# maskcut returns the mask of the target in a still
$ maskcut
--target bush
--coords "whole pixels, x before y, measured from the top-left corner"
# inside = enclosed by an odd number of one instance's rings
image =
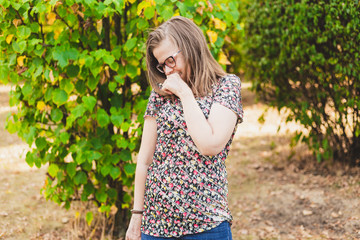
[[[251,76],[255,79],[254,86],[258,93],[270,100],[271,104],[279,109],[287,108],[291,111],[287,116],[287,121],[296,120],[309,130],[309,133],[297,132],[295,140],[302,140],[308,144],[319,161],[331,158],[352,164],[358,164],[360,149],[360,118],[359,114],[360,100],[360,6],[358,1],[328,0],[306,0],[298,1],[292,0],[282,1],[258,0],[247,6],[248,15],[245,28],[247,65]]]
[[[191,18],[200,25],[209,40],[212,54],[224,64],[227,60],[222,48],[226,34],[233,30],[239,16],[237,4],[225,0],[217,3],[213,1],[166,1],[162,0],[136,1],[56,0],[47,1],[37,0],[18,0],[14,1],[0,0],[0,55],[0,82],[13,84],[15,88],[11,91],[10,106],[18,106],[18,112],[9,116],[6,126],[9,132],[16,133],[28,143],[31,149],[26,155],[26,162],[31,166],[48,165],[48,176],[42,191],[45,197],[69,208],[73,200],[92,201],[98,206],[100,211],[108,214],[116,212],[116,222],[117,232],[125,229],[128,210],[131,204],[135,166],[133,158],[139,147],[139,142],[142,132],[143,115],[150,90],[145,75],[145,44],[147,29],[154,27],[176,14]],[[85,218],[90,225],[93,217],[90,211]]]
[[[231,63],[231,65],[227,65],[226,71],[238,74],[242,76],[244,71],[244,65],[246,57],[243,45],[245,36],[244,31],[244,24],[246,20],[246,7],[250,0],[238,0],[239,4],[238,8],[240,15],[236,31],[229,32],[226,38],[231,41],[225,42],[225,48],[228,52],[229,60]]]

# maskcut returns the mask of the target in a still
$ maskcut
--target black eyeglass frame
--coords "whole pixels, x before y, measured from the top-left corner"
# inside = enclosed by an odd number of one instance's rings
[[[156,68],[159,72],[164,73],[165,73],[164,69],[165,65],[170,68],[172,68],[176,67],[176,63],[175,59],[176,55],[180,53],[182,51],[180,50],[174,54],[170,56],[165,59],[164,63],[160,64],[160,63],[156,65]],[[169,60],[167,59],[172,59],[174,63],[174,64],[169,66],[166,62]]]

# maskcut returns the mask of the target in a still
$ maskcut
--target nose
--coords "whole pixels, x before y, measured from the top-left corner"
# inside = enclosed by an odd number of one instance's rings
[[[164,71],[165,75],[168,75],[172,73],[173,69],[174,68],[171,68],[166,65],[164,67]]]

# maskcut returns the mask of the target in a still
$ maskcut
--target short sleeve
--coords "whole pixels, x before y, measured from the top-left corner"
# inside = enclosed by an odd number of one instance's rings
[[[147,116],[156,117],[164,98],[157,93],[153,90],[152,90],[149,97],[147,106],[144,114],[144,118]]]
[[[218,103],[228,108],[234,112],[235,112],[238,117],[238,123],[241,123],[243,120],[243,110],[241,92],[241,83],[240,78],[235,75],[228,75],[219,80],[220,81],[219,86],[214,94],[213,101]]]

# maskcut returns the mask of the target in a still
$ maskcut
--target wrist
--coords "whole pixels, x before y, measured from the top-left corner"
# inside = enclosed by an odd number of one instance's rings
[[[133,209],[131,210],[130,210],[133,215],[135,214],[140,215],[142,215],[144,211],[145,210],[141,210]]]
[[[194,97],[194,95],[191,89],[189,88],[184,89],[179,95],[179,98],[182,99],[188,98],[190,97]]]
[[[142,215],[140,214],[133,214],[132,213],[131,218],[137,221],[142,219]]]

